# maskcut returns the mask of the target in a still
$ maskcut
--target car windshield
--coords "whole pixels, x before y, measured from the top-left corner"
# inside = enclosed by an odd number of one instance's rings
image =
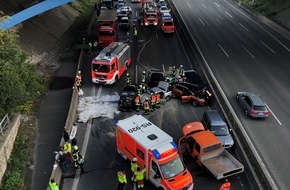
[[[166,21],[165,23],[164,21],[164,26],[173,26],[173,22],[171,21]]]
[[[176,176],[185,170],[184,166],[179,156],[177,157],[173,160],[171,160],[171,161],[164,164],[160,165],[161,172],[163,176],[165,179],[174,177],[175,176]]]
[[[229,134],[229,132],[227,126],[212,126],[212,127],[211,131],[215,134],[213,135],[220,136],[225,136]]]
[[[99,31],[99,36],[113,36],[114,34],[114,32],[112,31]]]
[[[267,110],[265,106],[253,106],[253,109],[257,111],[266,111]]]
[[[92,67],[93,71],[98,72],[109,72],[110,70],[110,66],[108,65],[97,64],[93,64],[93,69]]]
[[[123,93],[122,91],[120,96],[125,97],[131,96],[135,96],[135,92],[125,91],[123,91]]]

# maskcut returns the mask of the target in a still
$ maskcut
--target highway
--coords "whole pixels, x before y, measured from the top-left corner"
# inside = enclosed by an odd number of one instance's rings
[[[196,0],[187,0],[181,1],[173,0],[174,4],[203,55],[207,63],[210,67],[236,113],[241,121],[243,126],[270,173],[276,184],[278,189],[284,190],[289,189],[290,184],[289,177],[290,179],[288,159],[290,155],[289,128],[290,102],[288,99],[290,91],[290,78],[289,73],[290,67],[289,63],[290,57],[290,40],[273,30],[271,28],[244,11],[231,1],[221,0],[214,1]],[[247,91],[262,95],[271,113],[270,117],[265,120],[255,120],[247,118],[235,100],[235,96],[238,91]]]
[[[70,174],[65,175],[63,182],[63,189],[89,189],[116,189],[117,185],[117,179],[116,174],[119,169],[125,167],[129,180],[130,174],[130,163],[124,160],[116,151],[115,128],[114,124],[117,120],[129,117],[137,112],[120,112],[113,117],[115,118],[101,117],[94,118],[85,123],[78,123],[78,146],[84,155],[87,162],[85,166],[86,173],[80,177]],[[132,63],[128,69],[135,83],[140,83],[142,70],[157,69],[168,73],[173,65],[179,67],[180,64],[184,65],[185,69],[195,69],[195,61],[194,57],[181,42],[181,37],[177,32],[172,36],[165,35],[161,32],[160,25],[156,28],[144,28],[143,32],[138,28],[138,40],[134,42],[131,30],[130,43],[132,50]],[[164,105],[157,111],[151,113],[147,118],[166,132],[173,137],[176,143],[182,135],[181,129],[187,123],[201,120],[203,112],[209,109],[215,109],[215,107],[195,107],[190,104],[182,104],[178,99],[172,99]],[[84,76],[84,83],[83,88],[85,97],[91,96],[96,98],[100,98],[106,96],[113,96],[124,88],[125,84],[125,76],[122,77],[118,84],[111,86],[104,86],[92,84],[90,76],[90,62],[93,56],[88,53],[86,53],[82,61],[82,72]],[[208,189],[210,190],[219,189],[224,180],[217,181],[209,172],[202,168],[198,168],[194,162],[185,163],[193,177],[195,185],[194,190],[201,190]],[[247,190],[255,189],[251,185],[251,183],[244,172],[229,178],[232,184],[232,189]],[[140,10],[141,4],[126,3],[135,10],[132,16],[132,22],[135,20],[136,10]],[[126,41],[126,32],[118,32],[118,41]],[[151,190],[156,188],[148,181],[146,180],[144,190]],[[134,183],[128,182],[125,188],[126,190],[137,189]],[[239,161],[239,148],[235,147],[231,152]],[[106,109],[102,107],[98,109]],[[92,33],[95,33],[93,28]]]

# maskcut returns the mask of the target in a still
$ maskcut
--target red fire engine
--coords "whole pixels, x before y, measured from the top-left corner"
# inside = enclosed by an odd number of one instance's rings
[[[101,51],[97,57],[92,60],[91,71],[92,82],[94,83],[105,84],[111,84],[115,83],[119,80],[121,76],[130,64],[131,62],[131,50],[130,45],[123,43],[117,42],[113,42],[115,43],[112,43]]]
[[[155,26],[159,25],[158,24],[157,6],[155,2],[145,2],[144,4],[143,2],[142,12],[143,16],[142,14],[144,21],[144,25],[147,26],[151,25]]]

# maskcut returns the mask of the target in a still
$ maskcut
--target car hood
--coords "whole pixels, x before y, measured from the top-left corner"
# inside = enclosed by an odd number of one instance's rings
[[[225,135],[223,136],[217,136],[224,146],[225,145],[232,145],[234,141],[233,140],[231,136],[232,135]]]

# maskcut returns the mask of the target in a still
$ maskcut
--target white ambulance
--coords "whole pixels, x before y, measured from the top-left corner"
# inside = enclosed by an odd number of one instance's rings
[[[121,120],[116,123],[116,131],[117,151],[123,158],[131,160],[135,156],[138,160],[138,165],[146,168],[146,179],[151,181],[158,189],[163,190],[192,190],[194,185],[192,177],[190,173],[184,165],[179,156],[176,143],[174,143],[173,138],[159,128],[141,115],[134,115],[134,116]]]

